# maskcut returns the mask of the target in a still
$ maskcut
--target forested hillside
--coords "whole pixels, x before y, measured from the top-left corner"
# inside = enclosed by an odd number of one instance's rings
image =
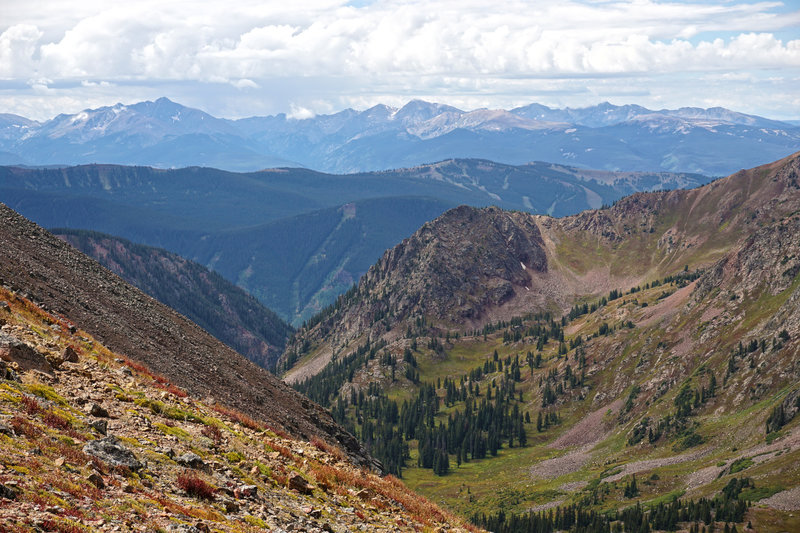
[[[121,238],[90,231],[57,229],[53,233],[127,281],[161,302],[173,308],[255,363],[265,368],[272,368],[285,347],[286,341],[294,330],[273,312],[263,306],[253,297],[218,274],[198,264],[161,249],[133,243]]]

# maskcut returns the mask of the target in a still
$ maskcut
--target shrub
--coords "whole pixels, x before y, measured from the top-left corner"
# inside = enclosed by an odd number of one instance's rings
[[[27,413],[33,415],[37,414],[42,411],[41,405],[35,398],[25,395],[23,395],[21,399],[21,403]]]
[[[42,420],[46,425],[55,429],[64,430],[71,429],[71,424],[69,420],[64,417],[52,412],[48,411],[43,415]]]
[[[739,472],[753,465],[754,461],[748,457],[744,457],[746,458],[741,458],[734,461],[731,465],[730,470],[730,474],[734,474]]]
[[[256,431],[261,431],[267,428],[265,425],[236,410],[219,405],[216,405],[212,408],[217,412],[230,418],[242,425]]]
[[[216,489],[197,475],[196,473],[189,471],[184,471],[177,476],[177,486],[190,495],[202,499],[209,500],[213,500]]]
[[[30,422],[21,417],[15,416],[9,422],[9,424],[17,435],[23,435],[29,438],[35,438],[42,434],[41,430]]]
[[[201,434],[206,437],[213,441],[214,445],[218,446],[222,444],[223,439],[223,435],[219,427],[212,425],[208,425],[201,430]]]

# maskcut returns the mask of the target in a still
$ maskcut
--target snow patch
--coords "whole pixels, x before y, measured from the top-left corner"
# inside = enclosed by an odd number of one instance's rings
[[[88,120],[89,116],[87,112],[80,112],[72,118],[70,122],[73,124],[79,122],[84,122]]]
[[[522,262],[520,262],[520,264],[523,270],[527,270],[527,269],[526,265]]]

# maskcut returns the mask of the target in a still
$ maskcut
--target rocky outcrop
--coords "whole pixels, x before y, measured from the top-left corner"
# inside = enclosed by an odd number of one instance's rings
[[[273,531],[432,531],[444,527],[447,531],[466,533],[463,522],[412,493],[398,481],[355,466],[342,450],[318,438],[312,442],[301,441],[232,409],[191,397],[134,361],[127,361],[84,331],[70,332],[69,322],[52,316],[0,286],[0,297],[11,303],[6,326],[20,341],[40,353],[57,354],[70,345],[79,353],[79,363],[65,362],[50,375],[31,370],[21,372],[21,381],[3,382],[0,397],[0,530],[27,531],[238,531],[254,529]],[[109,418],[94,419],[92,406],[103,405]],[[94,424],[101,420],[111,436],[98,438]],[[368,501],[357,495],[368,488],[372,496]]]
[[[102,439],[90,441],[83,447],[83,452],[99,459],[110,466],[127,468],[133,471],[139,470],[143,467],[142,463],[136,458],[135,454],[122,444],[120,440],[114,436],[110,436]]]
[[[430,318],[446,327],[485,322],[491,313],[504,309],[513,314],[510,304],[518,300],[530,303],[535,298],[541,306],[546,304],[545,292],[532,289],[548,271],[547,259],[541,234],[532,216],[521,212],[507,212],[495,207],[479,208],[461,206],[424,225],[413,235],[388,251],[363,277],[355,290],[341,298],[336,312],[325,318],[315,331],[305,332],[301,338],[332,339],[334,350],[367,333],[376,338],[409,318]],[[286,351],[299,349],[296,343]]]

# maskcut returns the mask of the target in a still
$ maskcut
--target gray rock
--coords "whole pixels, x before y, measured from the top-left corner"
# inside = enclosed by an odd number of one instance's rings
[[[83,452],[87,454],[95,457],[112,466],[125,467],[135,471],[143,467],[142,463],[137,459],[134,453],[124,446],[118,438],[114,436],[110,436],[105,438],[91,441],[86,444],[83,448]]]
[[[167,527],[167,531],[173,533],[202,533],[202,530],[194,526],[185,524],[171,524]]]
[[[168,447],[157,447],[154,451],[161,454],[165,455],[171,459],[175,458],[175,453],[172,448]]]
[[[205,469],[206,465],[202,458],[196,454],[192,452],[188,452],[178,457],[175,460],[177,463],[183,466],[196,469]]]
[[[94,420],[89,425],[99,433],[103,435],[107,435],[107,430],[108,422],[105,420]]]
[[[247,498],[250,499],[254,499],[257,495],[257,485],[243,485],[238,487],[234,490],[234,494],[237,499],[243,499]]]
[[[0,359],[0,379],[3,379],[20,382],[20,378],[13,368],[11,368],[7,362]]]

